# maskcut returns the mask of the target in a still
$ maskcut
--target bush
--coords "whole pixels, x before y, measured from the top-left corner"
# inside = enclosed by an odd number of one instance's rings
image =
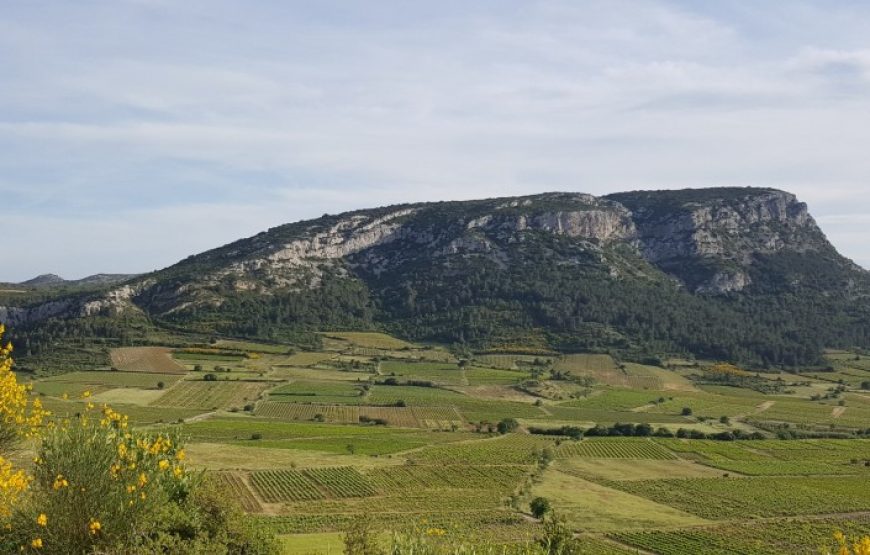
[[[530,502],[530,508],[532,515],[536,518],[540,519],[551,510],[551,506],[550,502],[545,498],[541,497],[537,497]]]
[[[217,377],[216,375],[212,373],[207,373],[203,378],[204,381],[209,381],[209,382],[213,381],[217,381]]]
[[[519,424],[517,420],[512,418],[508,418],[500,421],[497,426],[497,431],[501,434],[505,434],[510,433],[515,431],[519,428]]]
[[[681,415],[686,416],[690,416],[693,414],[693,410],[689,407],[684,407],[681,412]]]
[[[263,437],[262,433],[256,432],[251,434],[251,440],[261,440]]]

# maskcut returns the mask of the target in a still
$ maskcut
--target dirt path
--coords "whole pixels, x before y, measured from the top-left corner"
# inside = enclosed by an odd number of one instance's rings
[[[831,415],[834,418],[838,418],[845,412],[847,407],[838,406],[833,408]]]
[[[756,406],[756,410],[755,414],[759,414],[771,408],[776,402],[777,401],[766,401]]]
[[[184,419],[184,423],[191,423],[200,421],[205,420],[213,416],[218,413],[216,411],[212,411],[206,413],[197,415],[186,419]]]

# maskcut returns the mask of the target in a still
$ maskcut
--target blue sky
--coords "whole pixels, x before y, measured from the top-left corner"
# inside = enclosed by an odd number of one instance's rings
[[[72,279],[96,272],[144,272],[281,223],[345,210],[406,201],[458,199],[564,190],[601,194],[620,190],[738,185],[774,186],[794,192],[805,202],[839,250],[869,268],[870,177],[870,2],[708,2],[450,1],[289,1],[157,0],[5,1],[0,11],[0,189],[5,245],[0,280],[17,281],[50,271]]]

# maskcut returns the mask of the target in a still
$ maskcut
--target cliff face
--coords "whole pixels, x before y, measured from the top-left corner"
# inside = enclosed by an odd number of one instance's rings
[[[715,198],[704,192],[645,192],[617,194],[609,197],[631,208],[638,231],[644,257],[697,292],[720,293],[743,290],[751,284],[749,268],[757,256],[788,252],[831,251],[832,247],[807,211],[807,206],[789,193],[775,190],[731,189]]]

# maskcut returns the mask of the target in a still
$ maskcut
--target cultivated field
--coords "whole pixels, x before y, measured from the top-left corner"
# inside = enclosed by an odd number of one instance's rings
[[[115,349],[110,352],[112,366],[121,371],[175,374],[182,374],[186,372],[186,367],[174,360],[169,349],[158,347],[124,347]]]
[[[870,438],[870,393],[860,390],[863,375],[870,372],[870,357],[846,352],[828,353],[832,372],[778,373],[761,378],[778,384],[775,394],[700,379],[711,361],[691,361],[668,368],[615,360],[606,354],[470,354],[414,344],[378,333],[331,332],[322,334],[322,351],[307,351],[291,345],[225,340],[182,348],[125,348],[112,351],[112,363],[119,371],[79,371],[32,381],[33,388],[56,419],[75,418],[89,403],[107,403],[129,415],[134,425],[174,430],[187,439],[191,465],[214,473],[222,484],[261,525],[284,538],[290,554],[324,552],[361,515],[385,532],[410,529],[422,523],[473,543],[489,539],[510,545],[541,533],[541,523],[530,515],[530,500],[543,496],[583,541],[586,555],[670,554],[736,555],[814,553],[836,528],[853,533],[870,527]],[[587,436],[573,440],[568,434],[579,427]]]

